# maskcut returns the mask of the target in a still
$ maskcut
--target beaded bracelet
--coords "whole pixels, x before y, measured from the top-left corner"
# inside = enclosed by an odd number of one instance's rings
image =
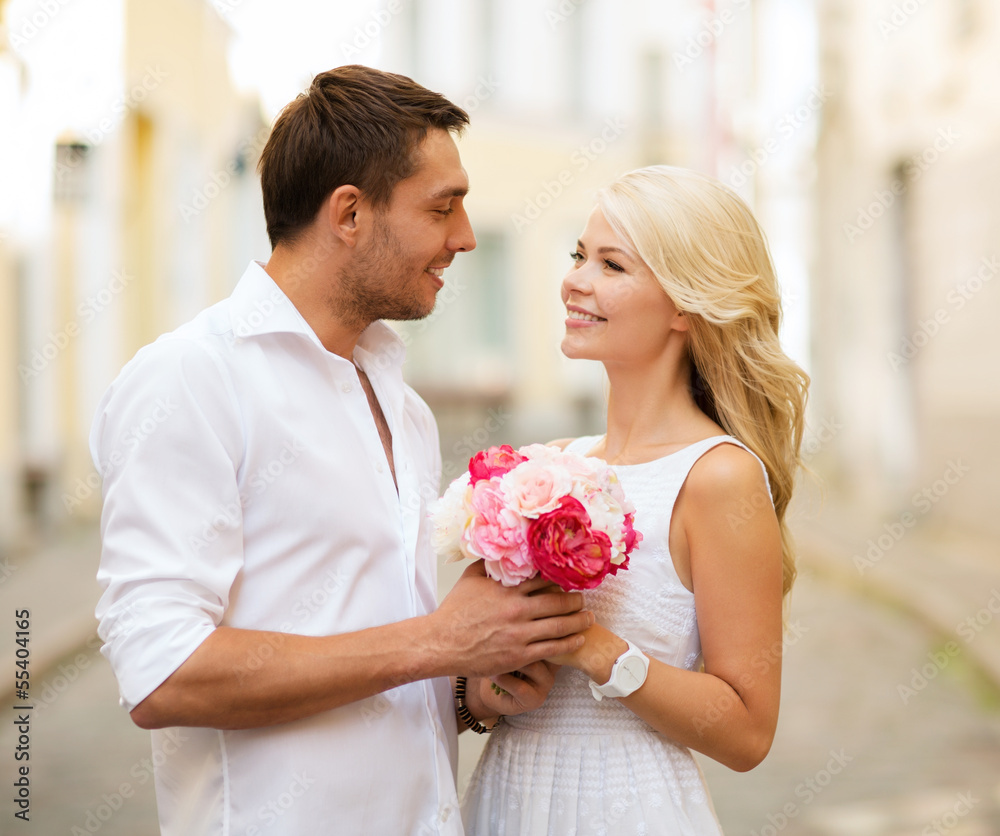
[[[469,710],[465,702],[467,682],[467,677],[463,676],[456,677],[455,694],[455,699],[457,707],[457,714],[469,729],[478,734],[490,733],[496,728],[496,724],[492,727],[487,727],[475,719]]]

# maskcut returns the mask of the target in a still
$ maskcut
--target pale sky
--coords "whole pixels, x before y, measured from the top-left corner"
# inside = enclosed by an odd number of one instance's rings
[[[388,3],[369,0],[337,0],[333,3],[314,0],[282,0],[281,4],[268,0],[213,0],[212,4],[233,29],[233,38],[229,59],[234,81],[241,89],[255,89],[259,94],[266,113],[272,117],[304,88],[315,74],[344,63],[360,63],[378,66],[380,57],[379,33],[397,21],[389,8],[398,8],[399,1]]]

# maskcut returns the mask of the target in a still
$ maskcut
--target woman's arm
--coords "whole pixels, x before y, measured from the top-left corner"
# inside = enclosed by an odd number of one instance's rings
[[[759,462],[743,449],[727,444],[712,449],[694,465],[677,501],[671,526],[671,550],[675,557],[687,551],[704,661],[704,672],[689,671],[651,659],[645,684],[621,702],[663,734],[736,770],[747,771],[761,762],[771,746],[777,722],[780,688],[782,635],[782,565],[780,532]],[[586,641],[580,651],[550,660],[578,667],[601,685],[609,680],[613,662],[627,649],[626,636],[620,637],[598,624],[585,631]]]

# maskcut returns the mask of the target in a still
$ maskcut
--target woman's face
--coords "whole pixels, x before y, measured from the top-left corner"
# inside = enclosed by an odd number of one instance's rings
[[[569,358],[598,360],[607,363],[645,363],[654,361],[663,355],[670,340],[684,337],[680,332],[687,330],[686,320],[678,311],[643,261],[614,231],[598,207],[590,215],[585,229],[572,256],[573,263],[562,282],[561,297],[567,309],[566,334],[562,343],[562,352]]]

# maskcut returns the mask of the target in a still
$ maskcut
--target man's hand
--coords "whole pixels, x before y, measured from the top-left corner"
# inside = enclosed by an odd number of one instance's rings
[[[489,678],[485,677],[469,679],[466,702],[473,716],[482,719],[494,718],[503,715],[512,715],[534,710],[543,704],[553,686],[558,666],[546,661],[538,661],[519,670]],[[503,691],[499,695],[493,687],[494,683]],[[458,729],[464,730],[461,721]]]
[[[594,622],[593,614],[582,610],[583,598],[581,594],[563,592],[558,586],[538,577],[513,587],[506,587],[486,575],[483,561],[478,561],[469,566],[432,616],[435,628],[431,635],[443,657],[453,660],[455,674],[489,677],[524,669],[545,658],[573,652],[585,641],[579,634]],[[514,693],[498,679],[498,684]],[[527,699],[527,694],[520,689],[519,693]]]
[[[327,636],[309,636],[218,627],[179,668],[131,712],[140,727],[195,726],[227,729],[252,728],[288,722],[350,703],[415,680],[451,675],[492,676],[526,668],[541,659],[578,650],[584,640],[579,634],[593,622],[592,613],[581,611],[582,595],[565,592],[539,578],[509,589],[486,576],[481,560],[469,567],[435,613],[354,632]],[[544,677],[532,675],[533,686],[516,687],[517,699],[529,706],[535,698],[529,691],[543,685]],[[262,647],[272,651],[263,663],[247,671],[246,659],[259,659]]]

